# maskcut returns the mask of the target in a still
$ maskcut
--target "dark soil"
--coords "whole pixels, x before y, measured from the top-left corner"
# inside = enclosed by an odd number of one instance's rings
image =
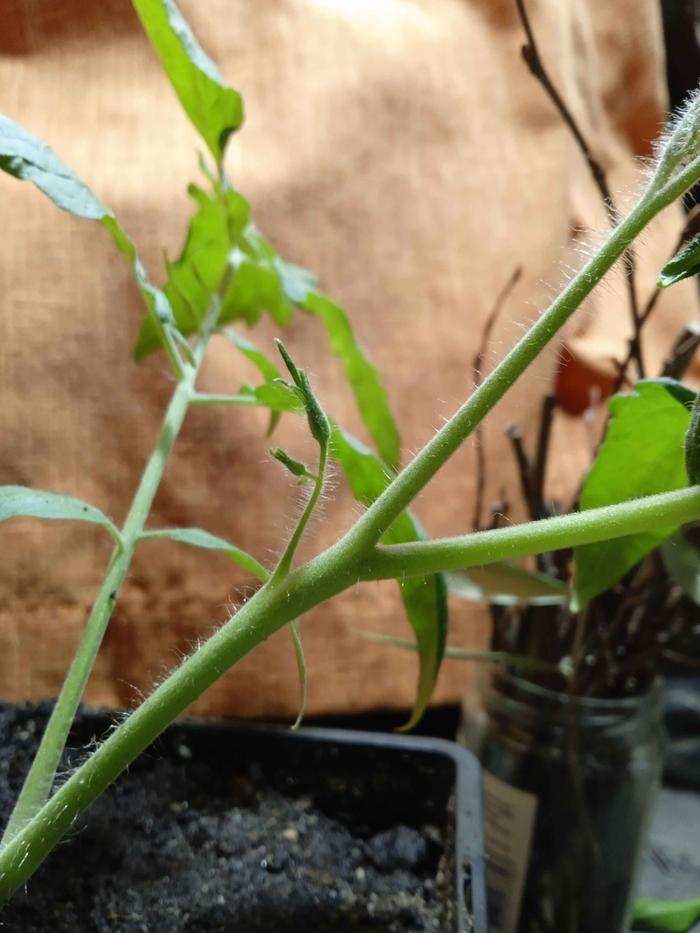
[[[89,811],[31,881],[28,891],[18,895],[0,916],[3,933],[110,931],[161,933],[227,931],[246,933],[445,931],[455,928],[449,905],[455,887],[447,815],[454,772],[451,761],[432,756],[313,744],[284,732],[273,739],[259,732],[234,734],[222,727],[175,726]],[[47,710],[0,707],[0,819],[6,820]],[[73,738],[84,745],[104,730],[106,720],[87,717]],[[70,754],[64,766],[69,770],[86,751]]]

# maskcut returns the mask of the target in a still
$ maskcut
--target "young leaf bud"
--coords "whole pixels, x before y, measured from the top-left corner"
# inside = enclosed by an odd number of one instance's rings
[[[292,458],[286,452],[280,448],[269,450],[270,455],[279,462],[283,464],[293,475],[303,479],[314,479],[316,478],[303,463]]]
[[[331,432],[329,420],[315,396],[311,387],[306,373],[303,371],[300,373],[302,382],[301,391],[303,392],[305,405],[309,427],[312,435],[321,446],[325,446],[329,443]]]
[[[275,343],[294,382],[299,389],[303,391],[303,387],[300,373],[281,340],[276,337]]]

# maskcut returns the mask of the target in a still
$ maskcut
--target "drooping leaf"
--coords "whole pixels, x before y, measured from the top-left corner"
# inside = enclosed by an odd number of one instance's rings
[[[300,726],[303,720],[306,706],[307,686],[307,676],[305,656],[299,626],[296,621],[291,621],[289,625],[292,637],[298,674],[300,695],[299,700],[299,711],[291,730],[297,730]]]
[[[171,528],[145,531],[140,536],[140,541],[166,539],[204,549],[222,551],[234,562],[261,580],[266,582],[270,573],[254,558],[246,552],[227,541],[199,528]]]
[[[671,901],[642,898],[637,899],[634,904],[634,930],[646,933],[687,933],[700,918],[700,897],[685,900]]]
[[[687,539],[683,532],[680,530],[668,538],[661,546],[661,555],[666,568],[671,576],[691,600],[700,606],[700,550]]]
[[[563,582],[545,574],[530,572],[519,566],[506,562],[501,562],[485,566],[470,568],[468,572],[447,573],[445,576],[449,593],[464,600],[495,605],[556,605],[565,603],[568,598],[568,588]]]
[[[108,215],[102,221],[103,225],[109,230],[118,248],[131,264],[133,273],[149,313],[147,319],[154,335],[154,346],[159,346],[165,344],[165,329],[174,326],[172,311],[167,298],[163,292],[151,283],[136,250],[134,243],[119,224],[113,215]]]
[[[0,168],[18,179],[31,181],[60,208],[76,216],[101,221],[105,215],[110,213],[108,209],[67,165],[60,160],[49,146],[7,116],[0,115]]]
[[[400,583],[402,599],[418,642],[420,667],[416,703],[410,720],[406,728],[413,726],[421,717],[432,694],[444,651],[447,627],[447,607],[446,588],[442,575],[424,577],[412,576]],[[360,441],[345,432],[331,420],[330,454],[343,469],[356,500],[369,506],[384,490],[394,477],[394,472]],[[248,397],[252,402],[279,412],[303,412],[304,405],[296,389],[279,380],[253,387],[244,385],[239,393],[242,398]],[[400,543],[422,540],[425,536],[420,524],[409,510],[399,516],[382,538],[383,543]]]
[[[683,457],[683,444],[690,417],[687,407],[678,400],[678,390],[670,391],[669,380],[658,382],[649,380],[638,383],[633,393],[614,396],[610,401],[611,418],[606,436],[593,466],[585,480],[581,500],[581,510],[596,508],[636,498],[687,487],[687,479]],[[654,531],[576,548],[573,608],[580,609],[595,596],[615,585],[627,572],[676,530],[674,526],[659,528]]]
[[[661,271],[657,282],[658,286],[664,288],[700,273],[700,234],[697,234],[679,250],[673,258],[667,262]]]
[[[389,405],[387,393],[378,370],[369,360],[355,336],[348,318],[344,310],[320,293],[310,292],[299,302],[302,309],[320,318],[326,329],[333,350],[340,360],[353,391],[361,417],[382,459],[393,469],[398,469],[400,458],[400,438],[398,429]]]
[[[172,0],[132,0],[134,7],[162,65],[185,112],[209,148],[219,167],[222,163],[225,147],[231,134],[241,126],[244,118],[242,100],[237,91],[224,85],[217,68],[199,45],[188,24]]]
[[[405,728],[410,728],[418,722],[426,708],[433,691],[444,652],[447,630],[447,596],[443,574],[424,576],[410,576],[399,582],[404,607],[416,638],[420,666],[416,700],[412,714]],[[393,478],[393,472],[372,451],[334,424],[331,439],[331,454],[344,471],[356,499],[368,506],[378,498]],[[426,534],[410,511],[405,511],[393,523],[382,538],[382,543],[389,544],[423,540]]]
[[[7,117],[0,115],[0,168],[19,179],[32,182],[58,207],[78,217],[98,221],[109,231],[117,247],[126,257],[131,265],[136,280],[149,310],[154,346],[158,347],[163,340],[163,329],[173,318],[166,296],[151,284],[132,241],[120,225],[113,213],[65,163],[41,140]]]
[[[81,521],[104,526],[116,540],[120,541],[120,534],[113,522],[98,509],[74,497],[17,485],[0,486],[0,522],[16,517],[31,517],[52,520],[60,520]]]

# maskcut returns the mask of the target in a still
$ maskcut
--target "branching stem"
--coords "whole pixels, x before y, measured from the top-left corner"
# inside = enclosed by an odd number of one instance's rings
[[[459,539],[393,546],[375,550],[363,563],[341,563],[328,551],[276,582],[269,582],[183,664],[167,678],[153,694],[115,730],[0,853],[0,906],[29,878],[75,820],[137,756],[143,752],[167,726],[224,673],[253,648],[289,622],[360,580],[416,572],[419,557],[421,572],[472,566],[511,557],[655,529],[662,518],[665,524],[700,519],[700,486],[615,506],[472,535]]]
[[[375,547],[384,533],[526,369],[650,220],[700,179],[700,156],[678,170],[678,160],[664,164],[635,208],[492,373],[339,542],[297,570],[290,570],[295,538],[283,558],[289,572],[272,579],[131,714],[0,852],[0,906],[29,878],[74,821],[161,732],[231,666],[282,626],[362,579],[447,570],[614,538],[658,527],[667,527],[700,518],[700,487],[696,487],[615,506],[454,539],[380,548]],[[162,452],[173,442],[193,390],[193,376],[177,385],[174,398],[188,386],[187,396],[166,419],[160,445],[146,469],[150,485],[141,493],[144,503],[154,492],[162,467]],[[125,549],[133,539],[140,520],[140,504],[124,524]]]
[[[301,540],[306,527],[315,509],[322,491],[325,477],[328,455],[328,444],[320,444],[319,462],[317,474],[314,478],[314,486],[295,529],[273,575],[271,580],[276,581],[289,573],[295,553]]]
[[[201,335],[192,352],[192,363],[184,363],[177,353],[180,364],[180,376],[164,416],[156,445],[147,462],[120,534],[119,544],[113,552],[107,572],[88,617],[84,631],[22,788],[0,842],[0,851],[42,807],[50,795],[56,773],[75,714],[83,696],[92,669],[117,600],[118,593],[130,567],[137,544],[145,525],[166,464],[195,391],[195,383],[208,341],[218,317],[218,296],[213,302],[202,329]]]

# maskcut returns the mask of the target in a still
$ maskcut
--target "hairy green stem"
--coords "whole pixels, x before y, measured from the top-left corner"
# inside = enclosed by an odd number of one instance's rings
[[[48,801],[41,810],[0,852],[0,905],[6,902],[31,875],[81,812],[192,702],[223,673],[262,640],[312,606],[331,595],[327,587],[316,585],[298,570],[293,576],[300,575],[302,584],[290,587],[291,575],[280,582],[278,588],[267,584],[227,623],[158,688],[102,745]]]
[[[271,578],[275,581],[289,573],[295,553],[300,542],[306,527],[317,504],[323,488],[325,477],[328,455],[328,442],[320,444],[320,451],[318,469],[314,482],[313,489],[295,529],[285,550]]]
[[[85,628],[37,751],[0,842],[0,848],[4,847],[41,808],[49,796],[72,722],[83,695],[106,629],[115,607],[118,593],[132,561],[135,549],[146,522],[166,464],[195,391],[195,382],[209,337],[216,320],[213,311],[207,326],[193,351],[193,365],[180,363],[181,375],[162,421],[157,443],[147,462],[121,531],[120,545],[113,553],[104,579],[88,617]]]
[[[458,570],[502,560],[506,560],[638,534],[661,528],[673,528],[700,518],[700,485],[689,488],[533,522],[449,538],[376,547],[356,565],[360,580],[393,579],[397,577]]]
[[[637,204],[611,233],[607,241],[573,278],[566,287],[503,360],[474,392],[466,402],[423,448],[365,513],[336,547],[343,552],[345,559],[359,554],[378,541],[390,525],[405,509],[512,386],[567,321],[638,235],[661,210],[676,200],[700,180],[700,156],[661,188],[654,178]]]
[[[508,529],[476,535],[472,538],[432,543],[436,550],[415,552],[411,548],[432,545],[397,545],[390,548],[373,549],[381,536],[519,377],[651,219],[700,179],[700,156],[670,179],[654,180],[640,202],[619,225],[599,252],[588,262],[504,360],[366,512],[359,522],[335,545],[303,567],[265,586],[131,715],[0,852],[0,904],[6,901],[30,876],[77,817],[178,715],[241,657],[288,622],[361,579],[445,570],[584,543],[598,541],[681,522],[700,516],[700,490],[693,489],[605,509]]]
[[[266,584],[196,652],[172,673],[136,711],[100,746],[0,853],[0,905],[4,904],[33,873],[73,822],[155,738],[217,679],[254,647],[292,620],[361,579],[382,577],[391,563],[391,575],[416,572],[414,548],[435,546],[437,557],[423,555],[429,568],[421,564],[421,572],[462,568],[518,556],[532,555],[546,549],[567,547],[657,529],[661,518],[665,526],[700,518],[700,486],[573,515],[554,518],[442,542],[426,542],[421,545],[394,545],[376,549],[364,563],[348,564],[340,561],[328,551],[276,582]],[[469,539],[482,543],[467,545]]]

